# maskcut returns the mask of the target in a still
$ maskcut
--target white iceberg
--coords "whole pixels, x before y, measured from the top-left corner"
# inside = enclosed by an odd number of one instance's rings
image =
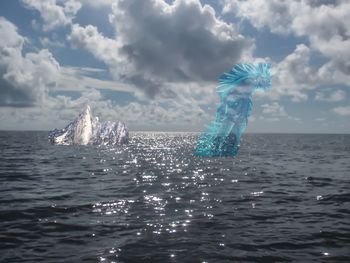
[[[86,105],[82,113],[72,122],[68,124],[65,128],[60,130],[58,129],[49,132],[49,140],[52,144],[61,145],[115,145],[124,144],[128,143],[129,138],[129,134],[128,129],[124,123],[120,122],[106,122],[100,123],[98,117],[92,117],[90,106]]]

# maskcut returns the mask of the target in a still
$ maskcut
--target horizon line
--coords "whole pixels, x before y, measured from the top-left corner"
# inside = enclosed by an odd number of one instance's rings
[[[340,133],[318,132],[245,132],[245,134],[287,134],[285,135],[291,134],[310,135],[350,135],[350,133],[346,133],[338,132]],[[199,134],[204,132],[201,131],[161,131],[141,130],[136,130],[138,131],[133,130],[129,130],[129,132],[134,133],[194,133]],[[8,129],[10,130],[4,130],[0,129],[0,132],[48,132],[51,130],[14,130]]]

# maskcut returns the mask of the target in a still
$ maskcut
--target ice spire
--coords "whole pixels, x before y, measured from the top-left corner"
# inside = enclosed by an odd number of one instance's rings
[[[49,133],[49,138],[50,142],[54,144],[67,145],[89,145],[87,144],[110,145],[123,144],[128,142],[128,130],[125,124],[121,122],[110,122],[100,123],[97,117],[93,117],[90,106],[86,104],[83,109],[83,110],[75,120],[69,124],[68,124],[66,128],[61,130],[55,129]]]

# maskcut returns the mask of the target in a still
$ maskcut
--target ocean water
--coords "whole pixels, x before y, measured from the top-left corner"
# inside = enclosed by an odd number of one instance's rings
[[[46,132],[0,132],[0,262],[215,262],[350,262],[350,135],[247,134],[243,136],[240,153],[236,158],[194,158],[193,153],[197,134],[187,133],[133,133],[130,144],[122,147],[93,147],[55,146],[48,144]]]

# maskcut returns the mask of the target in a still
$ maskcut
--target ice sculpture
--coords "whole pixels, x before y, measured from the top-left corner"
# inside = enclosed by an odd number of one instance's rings
[[[222,75],[219,79],[219,85],[217,91],[220,97],[220,103],[216,113],[216,118],[214,122],[210,124],[206,132],[200,135],[198,139],[195,155],[200,156],[212,157],[223,156],[235,156],[238,152],[240,145],[240,138],[246,127],[248,122],[248,118],[252,109],[252,97],[257,89],[265,90],[271,87],[270,63],[248,64],[243,63],[235,65],[231,71]]]
[[[120,122],[109,122],[100,123],[98,117],[94,117],[92,116],[90,107],[87,104],[82,112],[74,121],[70,123],[63,130],[55,129],[49,133],[49,140],[52,144],[63,145],[115,145],[128,143],[129,136],[128,129],[124,123]]]

